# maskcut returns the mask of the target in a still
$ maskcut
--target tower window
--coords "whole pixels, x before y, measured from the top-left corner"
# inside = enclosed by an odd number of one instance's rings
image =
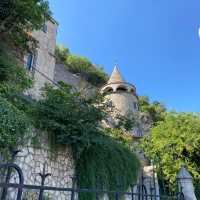
[[[118,87],[117,90],[119,92],[127,92],[127,89],[124,87]]]
[[[134,89],[131,89],[131,93],[135,93]]]
[[[112,93],[113,92],[113,88],[109,87],[107,88],[106,88],[105,92],[108,93]]]
[[[47,33],[47,26],[45,22],[42,27],[42,31],[45,33]]]

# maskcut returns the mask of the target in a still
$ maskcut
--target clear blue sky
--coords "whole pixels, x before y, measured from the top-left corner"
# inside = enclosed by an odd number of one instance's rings
[[[189,111],[200,112],[200,40],[198,37],[198,28],[200,24],[200,0],[50,0],[50,6],[53,12],[55,18],[59,23],[59,27],[57,41],[69,47],[72,53],[88,57],[93,63],[102,65],[107,73],[111,73],[115,60],[117,60],[120,70],[126,80],[132,83],[137,87],[137,91],[139,95],[148,95],[151,100],[157,100],[163,102],[170,110],[175,109],[178,111]]]

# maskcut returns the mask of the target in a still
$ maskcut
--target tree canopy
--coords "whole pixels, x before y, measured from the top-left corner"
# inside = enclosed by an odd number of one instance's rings
[[[195,180],[199,180],[200,176],[200,114],[186,113],[176,113],[172,112],[170,113],[166,113],[163,121],[158,122],[151,130],[151,134],[143,139],[143,145],[142,145],[146,155],[153,160],[157,167],[159,174],[160,174],[162,168],[162,172],[161,179],[163,176],[165,180],[171,184],[175,182],[177,173],[181,166],[185,165],[192,174],[194,176]]]
[[[6,37],[10,37],[16,44],[22,46],[26,46],[28,41],[30,41],[30,37],[27,33],[33,30],[37,30],[41,28],[41,27],[45,21],[51,14],[50,10],[49,9],[48,1],[44,0],[30,0],[26,1],[22,0],[6,0],[8,1],[2,0],[4,1],[0,1],[0,33],[6,34]]]
[[[157,101],[150,102],[149,98],[146,96],[139,96],[139,107],[141,112],[146,113],[152,122],[152,124],[157,124],[155,123],[161,121],[165,118],[164,117],[166,110],[165,106],[161,103]]]

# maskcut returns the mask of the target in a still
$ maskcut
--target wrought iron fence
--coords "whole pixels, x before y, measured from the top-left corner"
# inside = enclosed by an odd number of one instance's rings
[[[66,200],[78,200],[80,194],[93,194],[95,200],[106,199],[111,199],[110,197],[112,196],[112,199],[118,200],[124,199],[129,200],[184,200],[183,194],[179,193],[173,196],[165,196],[157,195],[154,191],[153,186],[149,194],[148,190],[144,184],[132,185],[129,192],[120,191],[108,191],[101,189],[77,188],[75,181],[71,182],[73,183],[71,188],[53,187],[45,185],[45,179],[52,174],[50,174],[45,172],[45,166],[41,174],[39,174],[41,178],[41,185],[31,185],[25,184],[24,176],[21,168],[17,165],[13,163],[7,163],[5,164],[0,164],[0,172],[4,174],[4,176],[0,176],[1,177],[0,184],[0,200],[52,200],[56,198],[48,197],[48,193],[52,193],[61,192],[68,194],[63,198]],[[35,195],[34,197],[30,198],[25,197],[25,193],[28,191],[33,191]],[[14,183],[10,182],[11,178],[11,173],[17,175],[17,179],[18,181]],[[63,199],[58,197],[56,200]],[[15,192],[12,191],[15,190]],[[13,195],[10,194],[13,193]]]

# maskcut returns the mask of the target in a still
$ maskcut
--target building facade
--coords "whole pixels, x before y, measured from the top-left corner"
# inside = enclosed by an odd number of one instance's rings
[[[51,18],[51,19],[45,22],[41,30],[33,31],[30,35],[38,42],[37,47],[34,51],[35,52],[29,52],[24,58],[24,64],[25,68],[29,71],[30,75],[33,76],[34,84],[33,88],[29,91],[28,92],[29,95],[38,100],[41,96],[41,88],[43,88],[46,82],[47,83],[51,83],[54,78],[55,62],[55,58],[56,38],[58,25],[56,21],[55,20]]]

